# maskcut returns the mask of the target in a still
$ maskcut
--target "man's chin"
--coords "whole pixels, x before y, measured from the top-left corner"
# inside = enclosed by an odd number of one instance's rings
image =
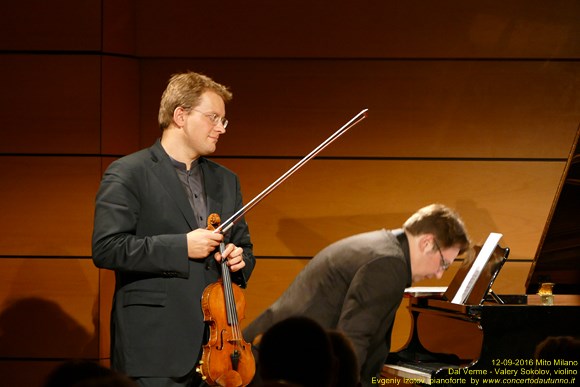
[[[215,144],[211,144],[207,146],[206,147],[203,151],[201,155],[202,156],[206,156],[211,154],[215,152],[217,148]]]

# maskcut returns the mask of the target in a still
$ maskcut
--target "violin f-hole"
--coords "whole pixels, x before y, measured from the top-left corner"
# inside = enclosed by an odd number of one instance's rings
[[[218,346],[216,346],[216,349],[221,350],[224,348],[224,341],[225,341],[223,336],[226,331],[227,330],[223,329],[220,332],[220,342]]]

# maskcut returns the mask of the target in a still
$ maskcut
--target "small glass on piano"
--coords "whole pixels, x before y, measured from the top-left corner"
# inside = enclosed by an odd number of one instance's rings
[[[537,293],[540,297],[541,299],[542,305],[553,305],[554,303],[554,298],[553,291],[554,283],[542,283]]]

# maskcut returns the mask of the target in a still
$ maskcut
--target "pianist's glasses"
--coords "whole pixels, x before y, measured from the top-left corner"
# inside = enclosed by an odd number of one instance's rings
[[[434,243],[440,255],[440,268],[442,271],[446,271],[449,267],[451,265],[445,260],[441,250],[436,240],[434,238]]]

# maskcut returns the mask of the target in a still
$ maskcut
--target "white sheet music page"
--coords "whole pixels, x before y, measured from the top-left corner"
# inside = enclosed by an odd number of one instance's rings
[[[473,287],[486,264],[499,242],[499,241],[503,235],[499,233],[491,233],[482,247],[479,253],[454,297],[451,301],[451,303],[460,304],[464,303],[473,289]]]
[[[409,287],[404,290],[404,296],[424,297],[428,297],[436,295],[437,296],[442,296],[448,288],[446,286],[442,287],[424,287],[418,286],[420,287]]]

